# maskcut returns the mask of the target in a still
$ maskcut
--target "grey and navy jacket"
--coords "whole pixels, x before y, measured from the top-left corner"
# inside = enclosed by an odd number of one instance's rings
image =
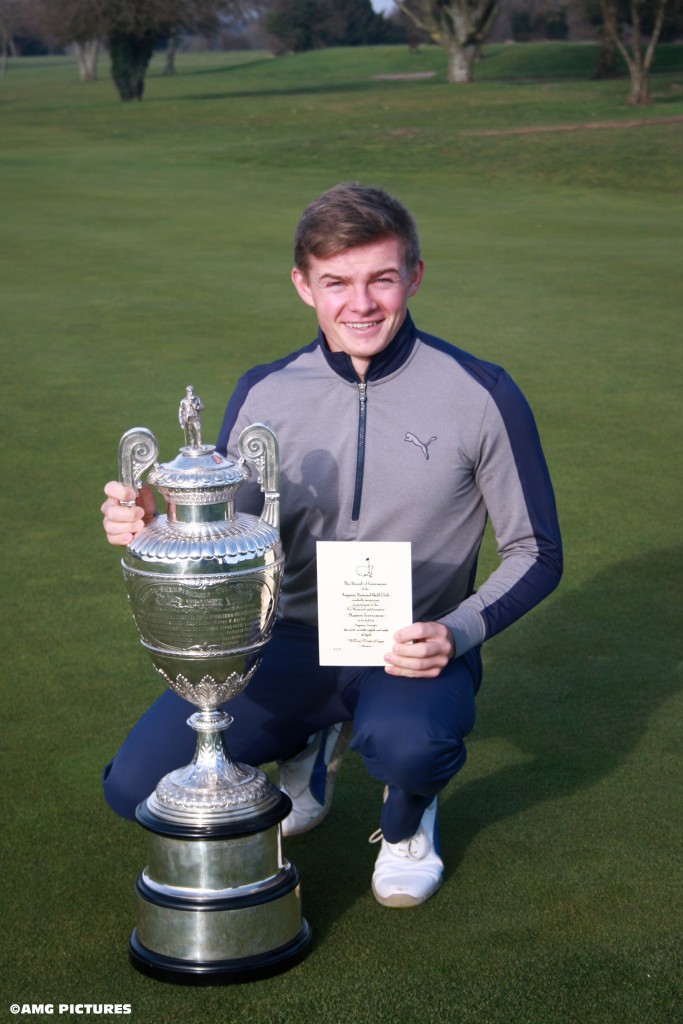
[[[227,407],[217,448],[237,460],[237,438],[244,427],[257,421],[271,426],[279,441],[281,482],[281,532],[286,558],[279,614],[284,620],[317,625],[316,540],[410,541],[412,545],[414,621],[442,621],[452,630],[458,656],[492,637],[528,611],[556,587],[562,571],[561,541],[552,487],[533,416],[520,390],[502,369],[416,329],[409,315],[388,347],[372,359],[364,381],[359,381],[347,354],[330,352],[321,333],[312,343],[275,362],[253,368],[242,376]],[[500,564],[475,592],[477,558],[488,515],[494,531]],[[246,483],[238,493],[238,510],[259,514],[263,500],[255,483]]]

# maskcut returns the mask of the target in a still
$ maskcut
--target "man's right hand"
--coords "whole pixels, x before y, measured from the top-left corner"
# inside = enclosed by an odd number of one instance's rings
[[[149,487],[143,486],[137,496],[134,490],[116,481],[111,481],[103,488],[107,498],[100,508],[103,515],[103,526],[109,543],[113,545],[126,546],[132,541],[135,534],[139,533],[154,516],[156,512],[156,504],[154,494]],[[134,505],[120,505],[122,501],[126,502],[135,501]]]

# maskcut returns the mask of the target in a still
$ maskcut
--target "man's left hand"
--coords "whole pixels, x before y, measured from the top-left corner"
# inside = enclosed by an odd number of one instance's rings
[[[398,630],[394,635],[394,642],[391,652],[385,655],[385,671],[391,675],[415,678],[435,678],[455,655],[455,646],[451,631],[441,622],[418,622]]]

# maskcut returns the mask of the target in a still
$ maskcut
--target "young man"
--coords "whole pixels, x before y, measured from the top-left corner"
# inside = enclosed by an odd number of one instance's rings
[[[315,199],[303,214],[295,235],[293,283],[301,299],[315,310],[320,330],[314,342],[271,364],[252,369],[242,377],[227,407],[217,447],[237,459],[236,440],[246,424],[265,421],[276,432],[281,456],[281,533],[287,558],[278,621],[259,670],[245,692],[231,702],[230,754],[250,764],[280,761],[280,782],[295,804],[283,827],[285,836],[316,826],[329,808],[332,780],[353,723],[351,747],[359,752],[369,773],[385,784],[372,889],[379,903],[406,908],[426,901],[440,885],[443,871],[436,828],[436,796],[466,761],[464,739],[474,724],[476,694],[481,678],[480,644],[516,620],[555,588],[561,575],[561,544],[551,484],[533,418],[525,399],[504,371],[415,328],[406,306],[421,284],[423,269],[414,221],[402,205],[382,190],[346,183]],[[316,540],[407,540],[412,542],[414,621],[399,630],[381,668],[323,668],[317,663]],[[192,758],[193,737],[185,725],[187,706],[169,690],[142,718],[105,772],[105,792],[112,807],[127,818],[164,773]],[[133,495],[120,484],[110,483],[102,510],[109,541],[127,545],[154,506],[144,490],[137,508],[120,505]],[[476,558],[488,515],[497,539],[500,564],[475,593]],[[240,511],[260,512],[261,496],[255,484],[245,484],[238,494]]]

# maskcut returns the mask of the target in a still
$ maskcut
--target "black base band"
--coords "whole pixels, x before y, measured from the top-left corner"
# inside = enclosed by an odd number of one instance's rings
[[[299,963],[306,955],[310,946],[312,935],[309,925],[304,918],[301,930],[294,940],[279,948],[254,956],[218,961],[186,961],[156,953],[146,948],[138,939],[137,930],[133,931],[129,943],[129,954],[133,966],[142,973],[166,983],[193,985],[215,985],[241,983],[266,978],[285,971]]]
[[[215,840],[226,838],[244,836],[267,830],[282,821],[290,812],[292,805],[290,798],[282,792],[268,809],[234,821],[203,825],[177,823],[159,818],[150,811],[146,800],[138,805],[135,816],[139,824],[149,831],[159,835],[186,840]]]

